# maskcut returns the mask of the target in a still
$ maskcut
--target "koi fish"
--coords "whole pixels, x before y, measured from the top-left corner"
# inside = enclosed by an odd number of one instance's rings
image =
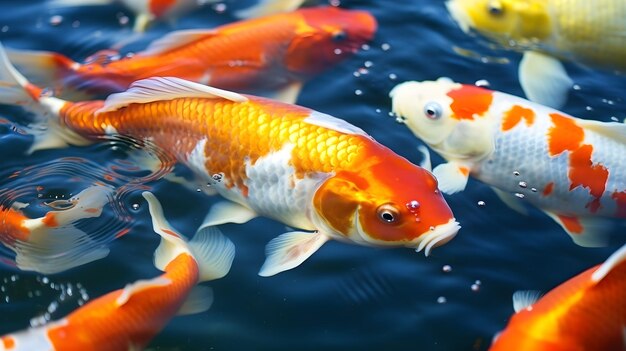
[[[46,86],[62,90],[68,88],[89,93],[107,93],[124,91],[134,81],[155,76],[173,76],[225,89],[256,94],[266,94],[285,102],[295,102],[304,81],[350,56],[373,37],[376,30],[376,21],[368,12],[327,7],[318,7],[230,24],[209,30],[184,30],[171,33],[151,44],[147,49],[127,58],[117,60],[95,59],[88,63],[79,64],[58,53],[29,51],[13,51],[10,55],[11,60],[41,81]]]
[[[560,285],[538,300],[538,293],[516,292],[513,297],[514,306],[517,313],[511,318],[505,330],[495,337],[495,341],[489,350],[494,351],[504,350],[509,351],[523,350],[544,351],[622,351],[626,350],[626,343],[624,339],[624,322],[626,318],[626,306],[624,302],[626,285],[626,245],[613,254],[601,265],[595,266]]]
[[[156,21],[169,20],[173,20],[186,13],[198,7],[200,3],[196,0],[54,0],[50,2],[52,7],[66,7],[83,6],[106,5],[114,3],[119,3],[135,13],[136,17],[134,27],[134,32],[143,32]],[[218,2],[218,0],[207,0],[204,2]]]
[[[62,319],[15,333],[0,337],[0,350],[14,351],[25,350],[132,350],[144,348],[154,336],[159,333],[171,318],[175,315],[199,313],[208,310],[212,302],[212,289],[197,285],[198,283],[223,277],[229,271],[234,255],[234,245],[215,228],[206,228],[198,232],[188,244],[183,236],[173,229],[165,218],[160,204],[153,194],[144,191],[143,196],[148,202],[154,230],[161,236],[161,242],[155,253],[154,261],[156,267],[165,273],[150,280],[140,280],[91,301]],[[223,255],[213,255],[217,249]]]
[[[43,217],[35,218],[29,218],[24,215],[20,208],[0,206],[0,241],[8,248],[15,252],[15,263],[18,268],[25,271],[34,271],[45,274],[58,273],[102,258],[108,255],[110,249],[98,245],[84,232],[73,225],[81,219],[100,217],[102,209],[109,201],[112,191],[108,186],[94,185],[82,191],[75,196],[67,200],[57,200],[57,204],[63,201],[68,207],[64,209],[48,211]]]
[[[561,1],[555,0],[449,0],[446,4],[451,14],[463,31],[468,32],[472,29],[496,41],[505,47],[525,51],[519,69],[519,79],[526,96],[532,101],[559,109],[566,101],[568,92],[573,83],[559,60],[566,60],[613,70],[626,71],[626,3],[621,0],[602,0],[591,2],[580,0]]]
[[[577,244],[584,246],[603,246],[606,242],[605,228],[611,224],[609,218],[626,218],[626,179],[621,171],[626,160],[626,125],[579,119],[550,108],[514,96],[469,85],[462,85],[441,77],[438,81],[406,82],[395,87],[390,94],[393,100],[393,110],[413,133],[448,161],[436,167],[433,171],[443,192],[450,194],[464,190],[469,174],[491,186],[505,203],[521,212],[525,210],[516,197],[522,197],[552,218],[566,231]]]
[[[267,276],[298,266],[331,238],[368,246],[402,246],[425,250],[427,256],[431,249],[452,239],[460,228],[437,186],[437,182],[430,172],[411,163],[377,142],[362,130],[342,120],[310,109],[273,100],[218,89],[172,77],[158,77],[135,82],[127,92],[110,95],[106,101],[69,102],[53,97],[41,95],[41,89],[32,85],[11,65],[4,53],[0,52],[0,102],[11,103],[30,101],[35,106],[47,110],[53,127],[46,136],[57,141],[38,140],[46,145],[59,145],[66,140],[73,144],[90,142],[95,138],[109,134],[119,134],[139,140],[148,140],[154,145],[168,151],[229,201],[213,206],[203,226],[212,226],[230,222],[243,223],[257,216],[270,217],[291,227],[305,230],[286,233],[272,240],[266,248],[267,259],[259,274]]]

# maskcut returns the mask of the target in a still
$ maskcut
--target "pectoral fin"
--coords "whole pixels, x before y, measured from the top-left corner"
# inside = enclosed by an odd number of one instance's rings
[[[446,194],[453,194],[464,190],[467,184],[470,169],[454,162],[448,162],[450,163],[440,164],[432,170],[439,183],[439,189]]]
[[[594,217],[583,217],[567,215],[544,210],[544,212],[559,224],[570,236],[575,244],[585,247],[603,247],[608,245],[609,237],[608,232],[610,231],[611,223],[606,219]]]
[[[178,311],[176,315],[187,315],[199,313],[207,311],[211,306],[213,302],[214,298],[213,291],[210,287],[200,286],[195,286],[191,291],[187,297],[184,303]]]
[[[267,94],[267,96],[279,101],[291,104],[295,104],[303,85],[302,82],[297,81],[291,83],[282,89],[278,90],[273,93]]]
[[[213,205],[198,230],[199,232],[202,228],[228,223],[244,223],[258,216],[253,210],[236,203],[229,201],[222,201]]]
[[[417,148],[420,153],[422,154],[423,158],[419,165],[423,168],[431,172],[432,172],[432,166],[430,154],[429,150],[423,145],[419,145]]]
[[[514,310],[517,312],[526,309],[530,307],[534,304],[542,297],[542,293],[538,291],[530,290],[523,291],[516,291],[512,297]]]
[[[561,62],[553,57],[541,53],[530,51],[526,51],[521,61],[518,72],[520,83],[528,99],[535,102],[554,108],[559,109],[565,104],[569,90],[573,85],[573,81],[568,75]]]
[[[271,240],[266,247],[266,259],[259,273],[260,276],[268,277],[289,269],[295,268],[303,262],[315,252],[330,238],[326,235],[319,233],[301,232],[297,231],[283,234]]]

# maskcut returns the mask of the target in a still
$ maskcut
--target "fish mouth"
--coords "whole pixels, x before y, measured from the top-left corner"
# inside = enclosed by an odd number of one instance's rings
[[[445,4],[451,16],[455,21],[464,33],[469,33],[472,25],[472,21],[470,17],[467,12],[463,10],[461,6],[457,0],[448,0]]]
[[[431,250],[435,247],[440,246],[445,244],[455,237],[461,227],[459,223],[453,218],[449,222],[432,227],[429,231],[419,236],[416,241],[411,242],[410,247],[415,247],[417,252],[424,250],[425,256],[429,256]]]

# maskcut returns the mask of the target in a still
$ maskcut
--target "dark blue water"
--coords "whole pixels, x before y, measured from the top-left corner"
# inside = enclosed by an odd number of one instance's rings
[[[471,180],[465,192],[446,198],[463,227],[455,240],[437,249],[427,258],[408,249],[373,249],[330,241],[300,267],[266,279],[256,275],[264,259],[264,245],[287,229],[281,224],[261,217],[243,225],[226,225],[221,228],[238,247],[232,270],[226,278],[210,283],[215,293],[215,304],[207,313],[175,318],[150,346],[157,350],[486,350],[494,333],[503,328],[512,311],[511,294],[520,288],[547,291],[581,271],[604,260],[624,239],[617,238],[613,247],[598,249],[577,248],[560,228],[537,210],[524,217],[504,206],[487,186]],[[463,34],[449,17],[441,0],[407,1],[344,0],[341,7],[370,10],[381,26],[371,48],[307,83],[297,103],[346,119],[408,159],[419,163],[418,142],[408,130],[389,117],[390,101],[387,94],[395,84],[407,80],[425,80],[446,76],[468,84],[486,78],[494,89],[521,95],[515,72],[520,55],[490,46],[485,40]],[[109,245],[112,252],[107,258],[48,278],[0,265],[0,335],[27,327],[31,318],[43,315],[55,301],[60,307],[50,315],[57,319],[77,306],[81,291],[93,298],[138,279],[152,277],[159,273],[152,267],[152,254],[159,241],[151,229],[147,211],[138,187],[128,186],[120,205],[128,210],[130,233]],[[44,1],[1,1],[0,6],[0,40],[7,47],[58,51],[79,60],[100,49],[104,49],[130,35],[129,25],[121,25],[119,18],[132,15],[120,7],[80,8],[50,11]],[[83,160],[94,169],[111,164],[119,155],[107,145],[39,152],[29,156],[24,154],[32,139],[18,130],[29,118],[20,108],[1,108],[0,116],[11,122],[0,127],[1,187],[15,187],[35,195],[34,186],[43,185],[42,196],[78,192],[86,185],[66,177],[8,180],[6,175],[30,167],[45,168],[69,155]],[[573,93],[564,111],[585,118],[607,121],[612,117],[626,118],[623,94],[626,85],[624,77],[569,64],[568,69],[582,89]],[[147,182],[164,205],[167,217],[178,230],[191,236],[215,200],[188,188],[162,180]],[[181,19],[173,27],[163,23],[151,29],[145,38],[134,44],[139,48],[172,29],[207,28],[234,20],[228,13],[218,14],[208,6]],[[145,175],[129,173],[108,183],[115,186]],[[479,53],[476,59],[455,54],[453,45]],[[510,63],[484,63],[479,56],[507,58]],[[50,17],[57,14],[63,16],[60,25],[50,25]],[[443,272],[443,265],[451,265],[451,272]],[[83,181],[94,174],[84,171]],[[433,163],[442,162],[436,155]]]

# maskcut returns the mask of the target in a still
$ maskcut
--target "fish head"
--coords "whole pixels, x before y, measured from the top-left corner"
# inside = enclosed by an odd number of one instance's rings
[[[316,74],[341,61],[355,53],[366,43],[372,39],[377,29],[377,23],[374,17],[366,11],[352,10],[347,10],[329,6],[325,7],[307,8],[299,10],[300,17],[295,30],[295,35],[288,47],[285,57],[285,66],[292,72],[297,74],[308,75]]]
[[[446,6],[452,17],[463,31],[467,33],[474,30],[488,37],[505,42],[511,39],[520,43],[526,42],[530,43],[534,40],[546,38],[550,33],[551,22],[546,0],[447,0]]]
[[[484,157],[493,150],[493,119],[489,112],[493,102],[493,92],[476,86],[456,83],[447,78],[441,78],[436,81],[427,81],[419,82],[411,81],[402,83],[393,88],[390,93],[393,111],[404,124],[420,139],[446,159],[466,160]]]
[[[456,235],[460,227],[437,187],[437,180],[430,172],[409,162],[404,158],[393,155],[368,157],[366,166],[354,170],[338,172],[324,182],[316,192],[314,200],[315,223],[325,232],[336,233],[335,238],[344,239],[366,246],[409,247],[419,251],[424,250],[427,256],[433,247],[446,243]]]

